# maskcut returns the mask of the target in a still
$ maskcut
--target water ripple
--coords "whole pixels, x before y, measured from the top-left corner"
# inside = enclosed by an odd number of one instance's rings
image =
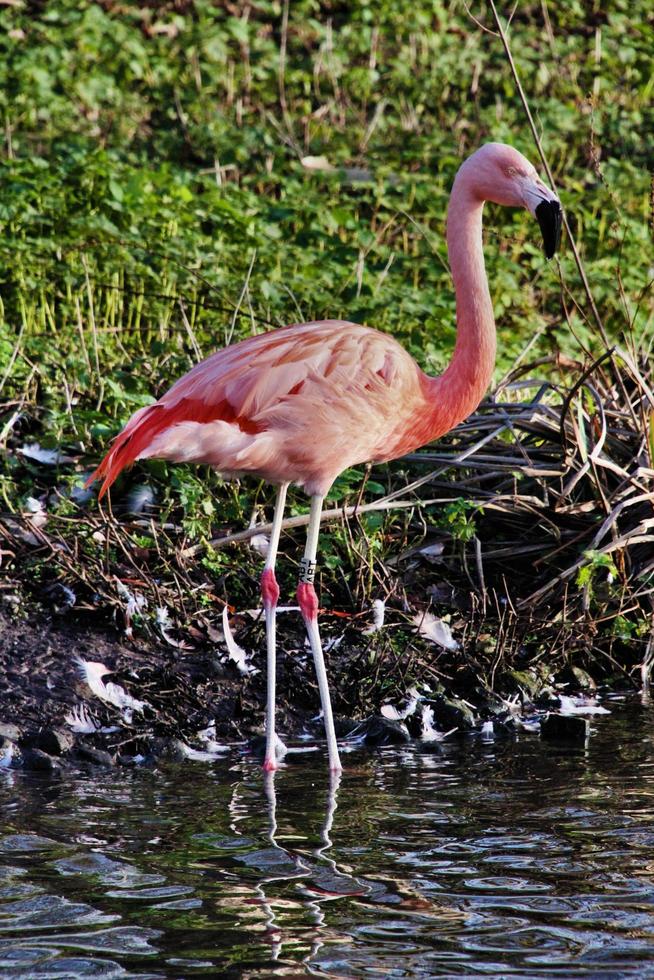
[[[256,764],[239,756],[192,769],[171,763],[156,770],[77,775],[64,772],[54,782],[17,772],[0,786],[0,976],[29,980],[84,977],[178,979],[183,976],[462,977],[551,978],[654,977],[654,750],[652,709],[630,701],[613,703],[613,714],[597,719],[587,749],[551,746],[530,735],[485,746],[473,739],[452,740],[431,756],[410,745],[374,753],[352,751],[339,786],[330,790],[321,753],[311,753],[266,782]]]

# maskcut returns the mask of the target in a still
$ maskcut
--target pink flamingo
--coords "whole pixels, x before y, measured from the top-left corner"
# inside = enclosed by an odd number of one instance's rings
[[[135,412],[91,478],[103,478],[101,497],[123,469],[138,459],[151,458],[209,464],[227,476],[251,474],[278,486],[270,544],[260,583],[267,633],[267,690],[265,771],[277,769],[275,728],[276,610],[279,594],[275,566],[287,489],[291,482],[303,487],[310,498],[310,516],[297,593],[315,664],[322,705],[331,771],[341,770],[318,622],[318,604],[314,583],[322,501],[336,477],[346,468],[365,462],[379,463],[395,459],[443,435],[476,409],[492,377],[496,348],[495,327],[482,250],[482,214],[484,201],[528,209],[539,220],[547,258],[551,258],[559,244],[562,208],[553,192],[545,186],[528,160],[509,145],[489,143],[477,150],[460,167],[453,186],[447,217],[447,245],[456,295],[457,339],[452,361],[441,377],[429,377],[391,336],[351,322],[330,320],[293,325],[249,338],[217,352],[188,371],[157,403]]]

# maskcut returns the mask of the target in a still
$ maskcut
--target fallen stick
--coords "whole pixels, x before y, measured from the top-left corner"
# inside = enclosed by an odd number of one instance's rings
[[[349,518],[361,513],[418,507],[451,502],[451,498],[439,498],[431,500],[385,500],[372,502],[357,506],[338,507],[321,512],[321,523],[336,520]],[[216,550],[230,544],[246,541],[255,535],[271,533],[272,523],[258,525],[212,540],[208,544]],[[309,522],[309,513],[287,518],[282,523],[282,529],[288,529],[306,526]],[[181,557],[192,557],[207,546],[204,542],[184,549],[180,553]]]

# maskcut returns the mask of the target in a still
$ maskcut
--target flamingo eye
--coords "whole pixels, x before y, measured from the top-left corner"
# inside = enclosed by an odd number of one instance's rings
[[[525,171],[513,166],[509,166],[505,172],[507,176],[511,178],[526,177],[527,175]]]

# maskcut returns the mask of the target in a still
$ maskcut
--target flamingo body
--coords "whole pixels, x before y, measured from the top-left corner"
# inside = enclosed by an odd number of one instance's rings
[[[457,172],[448,209],[447,244],[456,295],[457,339],[453,358],[441,377],[429,378],[392,336],[342,320],[326,320],[290,326],[249,338],[215,353],[183,376],[159,401],[136,412],[116,439],[91,479],[102,478],[101,496],[126,466],[144,457],[209,464],[227,476],[251,474],[278,486],[277,501],[261,588],[266,624],[267,652],[266,771],[277,768],[275,727],[275,679],[276,609],[279,591],[274,572],[287,488],[291,482],[303,487],[311,498],[310,518],[297,595],[315,662],[332,771],[341,769],[317,618],[318,600],[313,586],[322,500],[339,472],[360,462],[382,462],[399,457],[443,434],[474,411],[490,382],[495,360],[495,326],[482,249],[482,216],[484,201],[528,209],[540,222],[547,258],[553,255],[560,237],[561,209],[555,194],[544,185],[529,162],[511,146],[489,142],[466,160]]]
[[[459,420],[446,405],[436,414],[430,401],[429,380],[406,351],[390,335],[346,321],[328,320],[295,325],[249,338],[215,353],[183,376],[159,401],[136,412],[114,443],[93,478],[103,478],[103,494],[124,467],[139,459],[154,457],[181,462],[206,463],[228,476],[250,474],[274,484],[296,483],[312,495],[324,495],[341,470],[361,462],[382,462],[402,455],[452,427]]]

